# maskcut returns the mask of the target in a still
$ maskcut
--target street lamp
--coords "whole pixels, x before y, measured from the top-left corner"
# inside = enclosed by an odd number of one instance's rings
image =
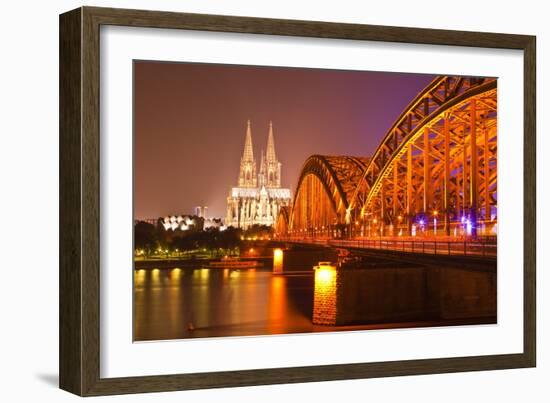
[[[423,236],[425,236],[425,227],[424,227],[426,223],[425,222],[423,218],[422,218],[418,221],[419,227],[420,225],[420,230]]]
[[[373,235],[373,236],[377,236],[377,234],[380,238],[382,236],[382,232],[381,229],[382,221],[380,226],[376,225],[378,224],[378,220],[377,218],[373,218],[372,220],[373,226],[375,232]]]
[[[398,236],[401,236],[402,235],[402,231],[401,224],[403,217],[400,215],[399,214],[397,218],[398,222]]]
[[[434,232],[434,236],[437,235],[437,221],[438,211],[436,210],[434,210],[433,215]]]

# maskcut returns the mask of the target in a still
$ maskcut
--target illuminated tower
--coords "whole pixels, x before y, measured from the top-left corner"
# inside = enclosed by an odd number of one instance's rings
[[[271,226],[276,222],[281,207],[289,206],[291,199],[290,189],[281,187],[281,165],[276,158],[272,125],[270,122],[267,146],[267,154],[261,153],[261,160],[258,174],[256,174],[256,164],[253,153],[250,121],[248,121],[244,150],[240,163],[239,181],[238,186],[230,189],[227,199],[227,210],[224,225],[245,229],[255,224]]]
[[[275,151],[274,139],[272,122],[270,120],[269,127],[267,149],[265,162],[266,180],[266,187],[277,188],[281,187],[281,163],[277,159]]]
[[[239,187],[257,187],[256,163],[254,159],[252,141],[251,129],[250,120],[248,120],[243,154],[241,158],[240,164],[239,183]]]
[[[258,177],[258,187],[260,188],[264,186],[266,186],[266,179],[267,175],[266,168],[265,159],[263,149],[261,153],[260,171]]]

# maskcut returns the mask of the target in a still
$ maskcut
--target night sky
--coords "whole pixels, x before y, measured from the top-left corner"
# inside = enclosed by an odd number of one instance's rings
[[[209,216],[225,217],[226,198],[230,187],[236,186],[247,121],[251,120],[254,153],[259,171],[260,151],[266,148],[269,120],[273,121],[276,152],[282,167],[282,186],[291,188],[294,193],[300,170],[306,158],[311,154],[371,156],[386,132],[405,107],[435,76],[431,75],[308,69],[135,61],[134,67],[134,84],[135,218],[155,218],[171,214],[191,214],[196,205],[208,205]]]

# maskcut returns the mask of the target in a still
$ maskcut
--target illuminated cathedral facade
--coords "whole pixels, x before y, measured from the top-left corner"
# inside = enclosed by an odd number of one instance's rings
[[[231,226],[245,229],[256,224],[271,226],[275,223],[281,207],[291,205],[291,189],[281,187],[281,165],[276,156],[272,123],[270,122],[269,127],[266,153],[261,153],[260,165],[258,170],[253,151],[251,126],[248,120],[243,154],[240,161],[240,167],[237,187],[232,187],[227,199],[227,215],[224,223],[226,227]]]

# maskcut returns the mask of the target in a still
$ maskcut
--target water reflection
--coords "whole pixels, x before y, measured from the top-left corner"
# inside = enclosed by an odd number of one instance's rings
[[[268,317],[272,318],[271,319],[268,324],[268,332],[272,334],[281,333],[281,324],[283,324],[287,308],[286,289],[286,278],[281,276],[274,276],[271,282],[269,294]]]
[[[298,274],[290,276],[275,276],[269,268],[264,270],[248,269],[241,270],[219,269],[178,269],[137,270],[135,277],[135,340],[153,340],[198,337],[250,335],[312,331],[311,315],[313,286],[313,274]]]
[[[475,271],[462,269],[397,266],[392,262],[378,262],[345,270],[326,264],[319,264],[315,271],[311,268],[321,261],[330,260],[316,251],[285,251],[283,272],[276,272],[279,257],[282,270],[283,251],[273,253],[273,269],[268,266],[262,269],[194,268],[176,267],[139,269],[134,271],[134,337],[135,341],[209,337],[298,333],[326,331],[480,323],[496,323],[496,271]]]

